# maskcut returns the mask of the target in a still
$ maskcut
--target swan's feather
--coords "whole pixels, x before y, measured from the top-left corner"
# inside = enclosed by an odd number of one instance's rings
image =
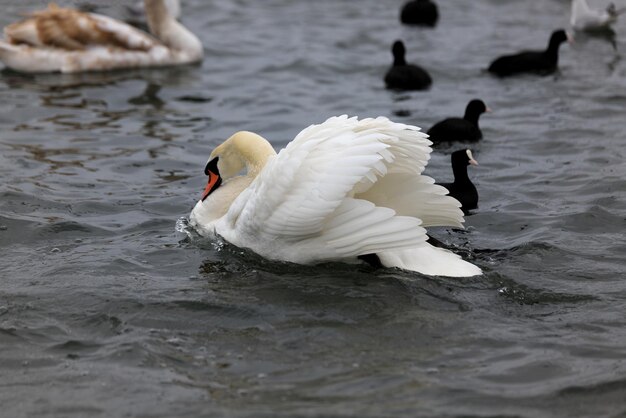
[[[464,221],[463,214],[460,209],[461,205],[457,200],[447,195],[449,191],[442,186],[434,184],[434,180],[427,176],[416,176],[403,173],[391,173],[377,181],[368,191],[357,195],[360,199],[365,199],[379,205],[383,205],[393,209],[400,215],[417,217],[421,219],[424,227],[443,226],[453,226],[461,228]]]
[[[483,274],[480,268],[464,260],[459,256],[449,251],[440,248],[436,248],[426,243],[418,248],[383,252],[377,254],[382,265],[389,267],[396,267],[408,270],[418,271],[423,274],[440,276],[457,277],[465,277]]]
[[[304,130],[268,164],[250,187],[251,195],[245,198],[252,204],[243,210],[238,221],[241,225],[249,225],[276,236],[302,236],[321,233],[324,222],[339,206],[346,197],[354,194],[355,187],[363,188],[363,182],[370,187],[376,179],[385,175],[391,167],[395,170],[419,171],[419,167],[403,164],[412,151],[416,161],[428,159],[429,141],[416,128],[408,129],[406,125],[396,124],[384,118],[359,120],[343,116],[331,118],[319,125],[312,125]],[[267,209],[259,213],[257,201]],[[313,216],[303,215],[312,212],[317,215]],[[399,166],[395,165],[397,159]]]
[[[398,216],[392,209],[378,206],[370,202],[359,199],[345,199],[323,226],[321,235],[313,239],[315,245],[326,245],[328,253],[332,259],[338,256],[342,258],[400,248],[411,248],[419,245],[426,240],[426,231],[420,225],[420,220],[413,217]]]

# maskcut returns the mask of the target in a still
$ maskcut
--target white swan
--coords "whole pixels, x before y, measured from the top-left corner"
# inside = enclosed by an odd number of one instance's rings
[[[573,28],[577,30],[586,31],[609,29],[611,24],[615,23],[619,14],[623,13],[624,9],[617,10],[612,2],[604,11],[589,8],[586,0],[572,0],[571,14],[571,18],[570,22]]]
[[[190,225],[206,236],[218,235],[236,246],[248,248],[269,259],[306,264],[337,260],[355,260],[357,256],[375,253],[384,266],[417,271],[424,274],[462,277],[481,274],[481,270],[451,252],[428,245],[425,226],[460,226],[464,221],[459,202],[447,195],[447,189],[434,184],[434,179],[421,175],[430,157],[431,143],[417,127],[394,123],[383,117],[360,120],[343,115],[305,129],[277,155],[268,141],[251,132],[238,132],[213,150],[205,169],[209,179],[202,197],[190,214]]]
[[[200,61],[203,55],[203,48],[199,39],[175,19],[169,12],[164,0],[144,0],[147,18],[152,36],[127,24],[102,15],[80,12],[73,9],[60,8],[52,4],[46,10],[35,12],[24,20],[7,26],[4,30],[5,40],[0,42],[0,60],[8,67],[21,72],[59,72],[67,73],[109,70],[129,68],[185,64]]]

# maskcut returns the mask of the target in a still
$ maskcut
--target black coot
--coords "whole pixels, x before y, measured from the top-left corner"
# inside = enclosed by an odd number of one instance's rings
[[[439,17],[437,5],[430,0],[413,0],[404,5],[401,11],[400,18],[401,22],[405,24],[416,25],[435,26]]]
[[[401,90],[423,90],[429,88],[432,83],[432,80],[429,74],[419,66],[407,63],[405,59],[405,47],[402,41],[399,40],[393,43],[392,51],[394,58],[393,64],[386,74],[384,79],[387,88]]]
[[[567,40],[571,41],[571,37],[562,29],[553,32],[551,36],[547,49],[544,51],[525,51],[512,55],[503,56],[498,58],[490,64],[488,71],[498,76],[503,77],[509,76],[520,73],[537,73],[542,75],[546,75],[556,71],[558,64],[558,53],[560,45]]]
[[[490,111],[482,100],[474,99],[469,102],[466,108],[465,114],[463,118],[448,118],[437,123],[427,131],[430,140],[435,143],[461,141],[466,142],[472,142],[477,141],[482,138],[482,133],[478,125],[479,118],[482,113]]]
[[[454,182],[450,183],[441,183],[440,185],[448,189],[450,195],[459,201],[462,205],[461,208],[466,216],[469,211],[478,207],[478,194],[474,185],[470,180],[468,176],[467,169],[467,165],[478,165],[478,162],[473,158],[471,150],[466,149],[455,151],[451,156],[451,161],[454,178]]]

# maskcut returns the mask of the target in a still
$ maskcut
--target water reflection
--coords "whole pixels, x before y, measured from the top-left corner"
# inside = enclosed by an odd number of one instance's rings
[[[127,71],[72,74],[22,74],[7,70],[0,72],[0,86],[2,82],[23,101],[39,100],[40,107],[50,109],[45,112],[30,112],[34,115],[29,118],[27,114],[19,114],[24,123],[16,123],[13,129],[17,132],[29,131],[80,132],[91,137],[95,135],[139,135],[168,142],[181,135],[173,132],[178,128],[197,127],[199,122],[205,126],[212,118],[205,116],[204,104],[212,101],[211,97],[196,94],[196,84],[200,83],[202,75],[198,66],[189,66],[176,68],[141,69]],[[167,94],[175,91],[180,95],[173,99],[167,98]]]
[[[577,42],[586,38],[592,38],[604,40],[610,44],[615,52],[617,52],[617,44],[616,33],[610,26],[605,28],[589,31],[582,32],[577,32],[575,38]]]
[[[329,304],[328,309],[341,309],[342,304],[358,303],[360,309],[369,310],[368,305],[375,305],[378,310],[401,311],[411,306],[446,311],[466,311],[470,309],[462,292],[477,291],[495,294],[495,289],[480,278],[474,278],[461,282],[453,278],[435,278],[396,269],[376,268],[364,263],[328,263],[312,265],[304,265],[268,260],[246,249],[240,248],[221,240],[211,240],[200,237],[184,222],[179,222],[179,230],[188,234],[187,244],[207,250],[208,258],[200,265],[198,275],[206,280],[212,291],[227,294],[231,292],[236,295],[246,288],[246,294],[254,294],[258,297],[267,298],[266,303],[273,303],[279,300],[293,301],[311,298],[320,300],[322,305]]]
[[[53,173],[65,168],[71,167],[80,168],[92,172],[98,171],[97,169],[86,165],[87,162],[101,159],[112,158],[119,158],[133,154],[134,150],[118,150],[111,152],[94,152],[86,153],[84,149],[74,147],[46,149],[44,145],[22,144],[4,144],[14,151],[20,151],[25,154],[29,155],[29,159],[41,163],[46,163],[49,167],[48,172]]]
[[[161,85],[149,82],[148,82],[144,91],[140,95],[130,98],[128,101],[129,104],[138,105],[150,105],[157,109],[161,109],[165,104],[165,102],[157,96],[162,87]]]
[[[201,82],[201,72],[200,64],[175,67],[147,68],[102,72],[92,72],[68,74],[56,73],[29,74],[19,73],[6,68],[0,71],[0,80],[13,89],[23,89],[39,91],[44,90],[55,91],[69,89],[79,89],[87,87],[103,87],[131,80],[143,80],[147,82],[168,87],[189,87]]]
[[[599,42],[607,42],[611,47],[612,53],[612,57],[606,64],[610,74],[614,73],[617,67],[617,65],[621,60],[621,55],[618,49],[616,32],[609,28],[600,30],[580,32],[576,32],[574,46],[583,46],[590,47],[588,44]]]

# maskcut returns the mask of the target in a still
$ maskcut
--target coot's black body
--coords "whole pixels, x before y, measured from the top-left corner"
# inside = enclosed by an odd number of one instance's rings
[[[488,71],[500,77],[505,77],[521,73],[535,73],[543,75],[547,75],[555,72],[558,66],[558,53],[560,45],[568,39],[567,33],[563,30],[557,30],[552,33],[547,49],[544,51],[523,51],[516,54],[499,57],[490,64]]]
[[[405,90],[424,90],[429,88],[432,83],[432,79],[428,73],[419,66],[407,63],[405,59],[406,50],[402,41],[397,41],[393,43],[392,51],[394,58],[394,62],[392,66],[385,75],[384,81],[388,89]]]
[[[404,5],[401,11],[400,19],[402,23],[407,24],[414,25],[435,26],[439,18],[437,5],[430,0],[413,0]]]
[[[477,162],[473,158],[470,150],[463,150],[455,151],[451,156],[451,161],[454,178],[454,182],[439,184],[449,190],[449,195],[455,198],[462,204],[461,208],[466,216],[470,210],[478,208],[478,193],[476,188],[469,178],[467,171],[467,166],[471,164],[477,166]]]
[[[474,142],[482,139],[482,134],[478,122],[480,115],[488,110],[485,104],[482,100],[474,99],[468,103],[465,113],[464,118],[448,118],[437,123],[427,131],[430,140],[435,143],[461,141],[462,142]]]

